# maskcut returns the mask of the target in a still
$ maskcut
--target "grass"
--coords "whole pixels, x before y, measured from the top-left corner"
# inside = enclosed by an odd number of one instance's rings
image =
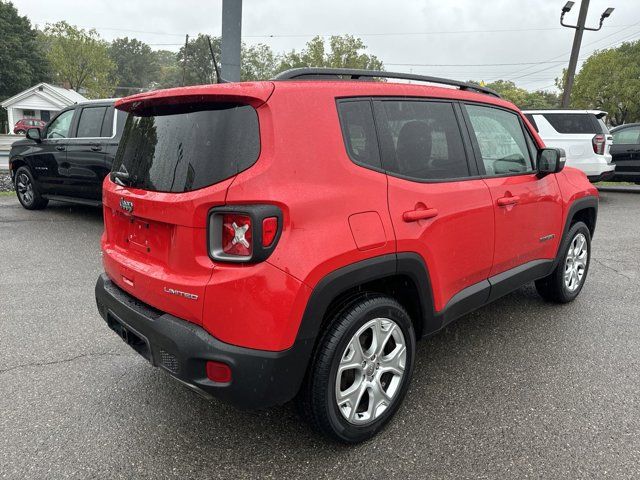
[[[633,186],[636,184],[629,182],[616,182],[605,181],[601,182],[595,183],[596,186],[610,186],[614,187],[619,186]]]
[[[0,191],[0,197],[7,196],[13,196],[15,195],[15,191]]]

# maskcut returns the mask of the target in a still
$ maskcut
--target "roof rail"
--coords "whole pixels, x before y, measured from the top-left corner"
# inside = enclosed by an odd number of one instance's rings
[[[359,80],[363,78],[390,78],[410,80],[439,84],[457,87],[461,90],[469,90],[490,95],[501,98],[497,92],[489,88],[480,85],[443,78],[404,73],[357,69],[329,68],[308,68],[296,68],[284,71],[275,76],[272,80],[323,80],[340,79]]]

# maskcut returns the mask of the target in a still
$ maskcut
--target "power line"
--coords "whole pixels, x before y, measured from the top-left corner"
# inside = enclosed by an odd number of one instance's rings
[[[585,44],[584,47],[598,43],[606,39],[611,37],[640,24],[640,21],[633,24],[625,26],[614,32],[610,34],[593,41]],[[549,58],[547,61],[553,61],[559,58],[564,57],[571,53],[568,51],[558,56]],[[512,73],[511,75],[514,75],[523,72],[527,70],[532,67],[525,67],[525,68]],[[537,72],[531,72],[532,74]],[[546,68],[542,70],[547,70]]]
[[[563,27],[543,27],[531,28],[509,27],[510,28],[497,29],[457,30],[410,32],[374,32],[352,33],[351,35],[358,37],[394,36],[444,35],[447,34],[492,33],[513,33],[561,30]],[[76,25],[81,28],[101,30],[116,31],[154,35],[159,35],[183,37],[185,33],[175,33],[163,31],[154,31],[131,29],[115,27]],[[243,35],[243,38],[299,38],[320,36],[321,37],[327,37],[341,35],[341,33],[285,33],[281,34],[265,34]],[[58,20],[34,20],[35,24],[50,23]],[[609,25],[602,28],[618,28],[632,26],[634,25]],[[164,44],[167,45],[176,45],[174,44]]]
[[[384,62],[385,65],[404,66],[413,66],[436,67],[473,67],[496,66],[505,66],[528,65],[537,65],[551,63],[563,63],[565,60],[561,60],[557,61],[552,61],[530,62],[506,63],[492,63],[470,64],[431,64],[409,63],[394,63]]]

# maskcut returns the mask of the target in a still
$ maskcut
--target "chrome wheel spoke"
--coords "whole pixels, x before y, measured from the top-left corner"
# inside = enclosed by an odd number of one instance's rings
[[[563,275],[565,286],[571,293],[579,288],[584,278],[588,262],[588,246],[586,237],[582,233],[578,233],[571,242],[566,257],[564,267],[564,275]]]
[[[406,362],[406,347],[402,331],[394,321],[386,318],[375,318],[363,325],[353,336],[344,351],[336,374],[335,397],[338,408],[343,416],[349,423],[363,425],[374,421],[390,406],[402,383]]]

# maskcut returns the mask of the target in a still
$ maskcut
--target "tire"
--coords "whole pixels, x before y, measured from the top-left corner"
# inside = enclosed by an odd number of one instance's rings
[[[18,130],[17,129],[16,134],[21,135],[27,134],[26,133],[26,131],[24,130]]]
[[[40,194],[36,183],[28,167],[22,165],[16,172],[14,179],[14,185],[18,199],[24,208],[30,210],[36,210],[43,209],[48,205],[48,200],[43,198]]]
[[[535,282],[538,293],[546,300],[558,303],[567,303],[572,301],[579,295],[587,276],[590,264],[591,242],[591,236],[588,227],[582,222],[576,222],[569,230],[561,246],[558,264],[552,273],[548,276]],[[581,242],[585,242],[577,256],[575,251],[580,248]],[[565,280],[565,274],[571,271],[575,272],[568,274],[571,279]]]
[[[401,405],[409,386],[413,370],[416,339],[411,319],[403,307],[392,298],[375,294],[365,294],[350,301],[337,313],[325,334],[321,338],[301,393],[301,408],[315,429],[329,438],[345,443],[354,444],[367,440],[384,428]],[[338,382],[338,374],[341,363],[343,368]],[[376,350],[373,342],[374,336],[378,341]],[[354,368],[344,368],[348,364]]]

